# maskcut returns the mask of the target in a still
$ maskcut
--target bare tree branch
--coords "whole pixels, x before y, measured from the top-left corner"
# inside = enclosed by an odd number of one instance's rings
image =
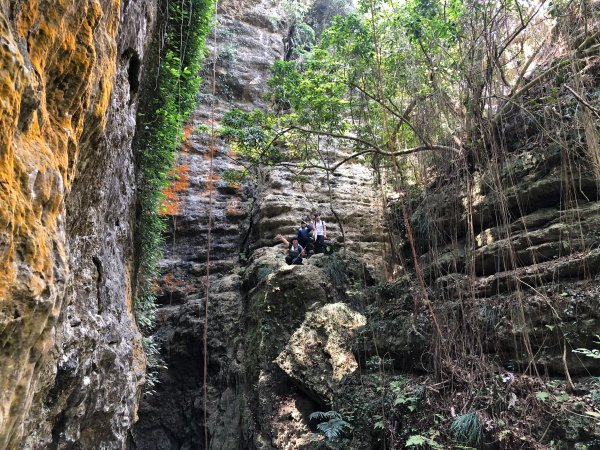
[[[537,4],[532,6],[528,12],[528,16],[524,23],[521,18],[521,25],[515,30],[511,34],[500,48],[495,57],[498,58],[519,35],[529,24],[533,20],[544,4],[545,4],[546,0],[542,0]]]
[[[544,79],[550,74],[554,72],[555,70],[568,63],[569,62],[563,59],[557,62],[530,81],[517,91],[511,94],[508,98],[509,100],[513,100]],[[510,102],[506,102],[503,106],[498,112],[495,116],[494,121],[498,121],[508,109],[510,106]]]
[[[313,130],[300,127],[296,126],[291,126],[291,130],[292,129],[309,134],[321,136],[328,136],[333,138],[337,138],[356,142],[373,149],[377,152],[384,152],[384,150],[380,147],[374,143],[357,137],[348,135],[331,132],[320,130]]]
[[[594,113],[594,115],[600,119],[600,111],[596,108],[594,107],[569,86],[565,84],[565,86],[576,98],[578,100],[593,113]]]

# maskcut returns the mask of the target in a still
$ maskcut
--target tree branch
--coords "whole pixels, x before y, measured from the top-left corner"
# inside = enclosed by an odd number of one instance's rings
[[[527,83],[521,88],[517,91],[511,94],[508,98],[508,100],[512,100],[518,97],[525,92],[530,88],[535,85],[541,81],[551,73],[560,67],[568,63],[568,61],[564,60],[560,60],[549,68],[544,71],[539,75]],[[498,112],[495,116],[494,121],[498,121],[501,117],[508,109],[510,105],[510,102],[507,102]]]
[[[375,144],[353,136],[345,135],[331,132],[316,130],[311,130],[299,127],[292,126],[293,129],[305,133],[320,136],[325,136],[357,142],[370,148],[353,153],[332,166],[328,166],[311,165],[311,167],[325,170],[333,173],[341,166],[351,160],[367,154],[377,154],[383,156],[393,157],[404,156],[429,150],[436,151],[447,151],[455,153],[459,155],[461,154],[460,150],[452,147],[441,145],[433,145],[429,144],[392,152],[386,151]]]
[[[353,136],[347,135],[331,132],[319,130],[312,130],[292,125],[290,128],[304,133],[335,138],[353,141],[361,144],[371,148],[377,152],[385,152],[382,148],[375,144],[369,141]]]
[[[547,0],[541,0],[537,5],[533,5],[530,9],[531,12],[528,16],[525,22],[521,19],[521,25],[515,30],[511,34],[507,39],[498,52],[495,56],[496,58],[500,57],[503,53],[514,40],[529,24],[537,14],[545,3]]]
[[[586,107],[597,117],[600,119],[600,111],[596,108],[594,107],[569,86],[565,84],[565,86],[576,98],[578,100]]]

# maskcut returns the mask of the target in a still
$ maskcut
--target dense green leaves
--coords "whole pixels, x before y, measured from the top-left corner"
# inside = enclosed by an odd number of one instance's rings
[[[350,424],[342,418],[341,414],[335,411],[329,411],[325,412],[317,411],[310,414],[309,417],[312,420],[318,420],[322,421],[317,425],[317,429],[327,440],[335,440],[340,438],[344,432],[350,429]]]
[[[145,330],[153,325],[155,306],[152,282],[158,275],[157,265],[162,256],[164,220],[159,214],[163,198],[163,190],[169,183],[169,173],[173,166],[176,151],[181,140],[184,120],[193,109],[201,80],[199,76],[200,66],[204,52],[204,44],[213,10],[213,0],[183,0],[179,2],[166,2],[168,14],[158,28],[163,31],[155,37],[153,51],[158,65],[145,76],[149,91],[141,101],[139,126],[136,138],[137,142],[139,171],[138,216],[136,246],[136,272],[137,280],[135,300],[135,308],[138,324]]]
[[[383,154],[433,142],[446,136],[455,127],[434,105],[433,94],[442,91],[447,97],[447,92],[457,88],[455,62],[445,56],[452,53],[459,31],[457,23],[462,13],[461,4],[458,0],[443,3],[438,0],[410,0],[404,3],[374,2],[375,8],[371,12],[371,2],[364,2],[358,12],[333,19],[331,26],[323,32],[321,42],[297,60],[276,62],[273,66],[273,76],[269,83],[273,91],[275,113],[262,116],[260,126],[257,121],[250,127],[237,116],[225,126],[224,135],[234,142],[236,150],[244,154],[263,154],[275,145],[284,146],[286,157],[303,167],[307,165],[324,166],[323,146],[333,144],[351,147],[357,152]],[[427,119],[416,124],[411,119],[414,111],[427,114]],[[445,63],[439,63],[433,76],[431,61],[438,57],[437,53],[443,54]]]
[[[453,155],[472,153],[494,126],[492,118],[506,110],[507,98],[514,94],[514,83],[524,82],[519,66],[526,55],[525,40],[520,35],[537,11],[535,2],[485,2],[470,0],[408,0],[401,2],[378,0],[362,0],[353,13],[333,19],[329,28],[322,32],[320,40],[294,60],[276,62],[273,67],[273,77],[269,84],[273,90],[274,114],[269,114],[266,124],[273,139],[254,142],[258,147],[278,145],[285,149],[283,153],[301,169],[307,166],[328,167],[322,151],[326,147],[349,148],[378,168],[407,165],[406,160],[397,160],[396,155],[420,152],[419,163],[423,167],[458,163]],[[405,180],[419,184],[425,169],[405,173]],[[241,137],[230,133],[232,140]],[[250,143],[241,141],[240,148]]]
[[[221,122],[221,127],[219,131],[220,136],[230,142],[232,150],[236,153],[243,156],[244,164],[247,167],[255,165],[272,165],[280,162],[282,156],[278,148],[274,145],[275,137],[271,129],[272,116],[266,114],[260,110],[247,112],[235,109],[226,113]],[[239,182],[232,173],[226,174],[231,181]]]

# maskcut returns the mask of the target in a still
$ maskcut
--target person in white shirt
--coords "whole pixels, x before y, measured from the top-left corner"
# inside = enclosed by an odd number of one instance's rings
[[[320,214],[316,213],[312,224],[315,240],[315,254],[324,252],[324,241],[327,237],[327,233],[326,226],[325,222],[320,219]]]

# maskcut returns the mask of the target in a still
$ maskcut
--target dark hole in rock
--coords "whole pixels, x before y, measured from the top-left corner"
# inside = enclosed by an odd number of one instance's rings
[[[140,74],[141,62],[138,54],[133,48],[129,48],[123,53],[122,58],[127,61],[127,65],[128,79],[130,87],[130,105],[133,100],[139,89],[139,78]]]
[[[185,303],[185,296],[183,292],[177,291],[172,291],[156,297],[156,301],[158,305],[177,305]]]

